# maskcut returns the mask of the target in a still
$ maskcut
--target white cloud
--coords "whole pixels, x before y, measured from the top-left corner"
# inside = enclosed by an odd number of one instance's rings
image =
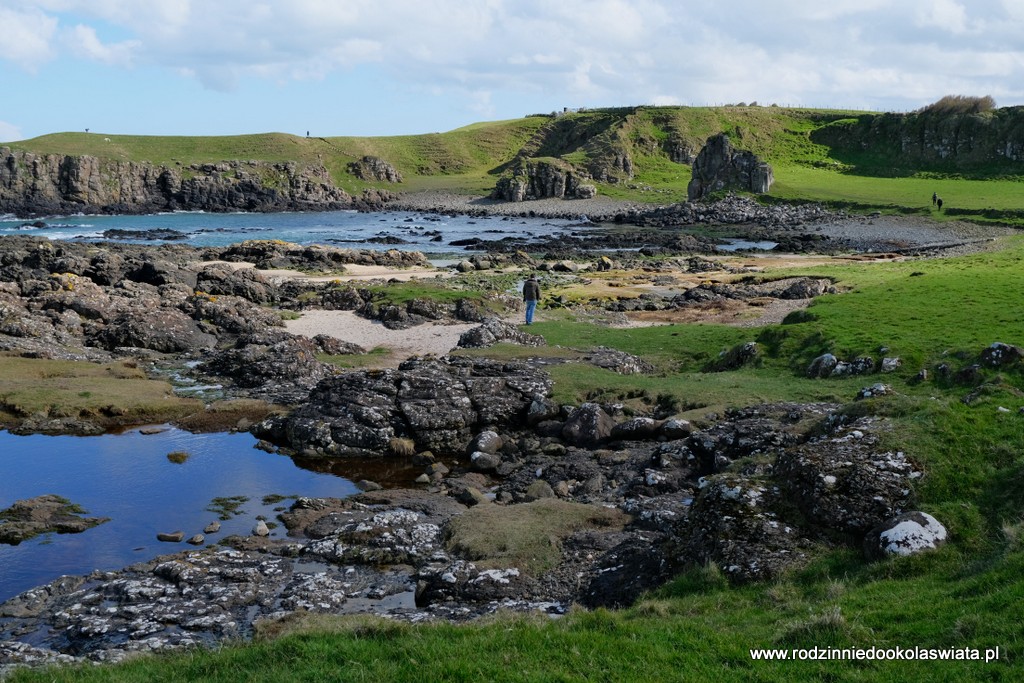
[[[131,40],[113,44],[102,44],[93,28],[79,24],[65,33],[65,38],[73,53],[78,56],[112,66],[131,66],[133,62],[133,56],[141,46],[141,42],[137,40]]]
[[[928,0],[930,1],[919,4],[916,10],[916,19],[919,25],[926,27],[933,27],[950,33],[959,34],[967,32],[969,28],[966,8],[954,0]]]
[[[497,113],[492,102],[492,94],[488,91],[482,90],[470,93],[469,98],[470,102],[469,109],[484,118],[491,118]]]
[[[41,65],[54,57],[54,52],[51,46],[51,42],[56,31],[58,20],[32,7],[22,12],[0,6],[0,26],[3,26],[3,37],[0,41],[0,58],[11,61],[31,72],[36,71]]]
[[[196,79],[209,89],[230,90],[247,78],[276,82],[322,79],[366,65],[408,91],[443,93],[460,98],[467,111],[486,112],[494,102],[515,100],[499,93],[540,93],[557,106],[673,102],[700,104],[749,101],[845,106],[846,101],[933,100],[955,85],[968,94],[982,94],[999,77],[1004,98],[1024,103],[1023,11],[1019,0],[837,0],[818,4],[800,0],[725,0],[720,3],[679,2],[675,0],[478,0],[345,0],[149,0],[0,0],[18,9],[0,11],[0,23],[22,38],[0,43],[0,56],[32,69],[51,57],[57,21],[74,28],[61,33],[74,53],[113,67],[148,65]]]
[[[0,120],[0,142],[10,142],[23,139],[22,133],[19,127]]]

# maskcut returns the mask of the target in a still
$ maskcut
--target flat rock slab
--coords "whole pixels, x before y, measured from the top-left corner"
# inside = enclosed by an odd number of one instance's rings
[[[79,533],[111,520],[105,517],[82,517],[82,509],[60,496],[49,494],[17,501],[12,506],[0,512],[0,543],[15,545],[41,534],[48,533]]]

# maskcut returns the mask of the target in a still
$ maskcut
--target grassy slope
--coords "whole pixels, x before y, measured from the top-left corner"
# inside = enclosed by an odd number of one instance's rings
[[[63,132],[9,145],[14,148],[41,153],[88,154],[115,159],[186,165],[233,159],[324,163],[337,184],[352,193],[383,184],[360,182],[347,172],[347,164],[367,154],[385,159],[404,175],[404,184],[390,188],[402,191],[441,190],[484,195],[494,187],[495,175],[523,150],[529,156],[565,159],[584,169],[624,151],[633,160],[635,176],[631,181],[598,184],[600,193],[619,199],[664,204],[685,200],[690,167],[669,161],[663,146],[669,140],[683,141],[696,151],[711,134],[727,132],[737,147],[751,150],[774,166],[776,182],[769,196],[784,200],[828,201],[858,209],[931,213],[930,194],[939,192],[949,209],[973,212],[1019,210],[1020,179],[971,180],[927,172],[896,179],[843,174],[850,167],[839,161],[829,148],[811,141],[811,131],[864,112],[738,106],[734,107],[640,107],[577,112],[556,119],[540,116],[476,124],[448,132],[406,136],[304,138],[277,133],[214,137],[127,136]],[[1018,214],[1009,220],[1024,221]],[[543,128],[544,137],[534,139]]]

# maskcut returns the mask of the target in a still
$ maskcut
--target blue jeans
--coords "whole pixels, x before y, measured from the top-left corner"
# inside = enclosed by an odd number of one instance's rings
[[[525,316],[526,324],[532,324],[534,314],[537,304],[537,300],[525,300],[526,307]]]

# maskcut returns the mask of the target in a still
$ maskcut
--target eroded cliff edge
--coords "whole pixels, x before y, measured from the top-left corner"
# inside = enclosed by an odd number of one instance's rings
[[[295,162],[231,161],[170,167],[143,162],[111,160],[88,155],[38,154],[1,147],[0,152],[0,212],[24,217],[77,213],[129,213],[134,214],[184,210],[263,212],[269,211],[357,209],[378,209],[392,197],[388,191],[368,190],[356,198],[334,185],[323,164],[304,164]]]

